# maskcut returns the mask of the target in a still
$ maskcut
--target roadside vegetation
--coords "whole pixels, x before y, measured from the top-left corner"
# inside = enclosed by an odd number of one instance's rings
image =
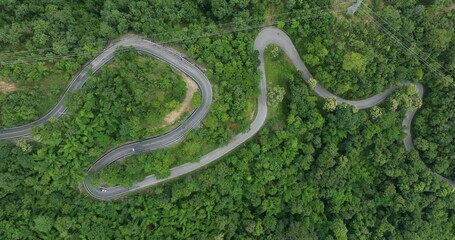
[[[154,133],[147,123],[149,110],[142,112],[135,104],[151,107],[141,96],[149,96],[147,81],[136,82],[139,89],[129,85],[128,76],[123,76],[122,63],[139,76],[152,68],[132,67],[133,62],[119,63],[93,77],[84,88],[66,101],[70,110],[64,118],[54,120],[34,132],[35,142],[0,143],[0,239],[118,238],[174,239],[451,239],[455,234],[455,193],[452,187],[435,177],[425,165],[447,176],[454,176],[454,76],[446,73],[455,71],[454,16],[450,1],[374,1],[370,7],[391,24],[403,42],[413,41],[412,49],[446,75],[435,74],[412,56],[403,52],[380,27],[372,22],[365,7],[353,17],[327,12],[324,8],[330,1],[198,1],[59,1],[0,1],[0,63],[12,59],[17,63],[44,56],[49,60],[1,66],[0,80],[18,87],[14,92],[0,93],[0,126],[7,127],[38,118],[45,99],[49,99],[49,108],[55,102],[43,95],[59,96],[77,70],[109,41],[131,31],[162,42],[171,41],[204,68],[214,90],[214,102],[200,129],[190,132],[185,141],[173,148],[133,157],[125,162],[124,169],[112,170],[103,181],[128,183],[129,174],[157,173],[160,177],[166,176],[168,168],[189,161],[196,161],[201,154],[226,143],[236,134],[248,128],[255,105],[259,75],[257,55],[252,48],[257,31],[234,32],[201,37],[204,33],[241,29],[264,21],[265,12],[290,14],[267,18],[268,22],[281,21],[278,25],[289,33],[317,81],[330,90],[346,98],[359,99],[373,95],[405,80],[421,82],[425,87],[423,105],[413,124],[413,136],[417,150],[408,152],[403,147],[403,116],[417,97],[412,87],[402,87],[379,106],[360,111],[348,106],[335,106],[332,101],[318,98],[281,55],[272,60],[268,49],[266,70],[270,78],[270,96],[276,96],[267,124],[254,139],[210,167],[168,183],[110,202],[102,202],[92,199],[84,193],[82,183],[88,167],[108,149],[129,140],[136,140]],[[28,83],[41,89],[43,81],[57,81],[55,92],[35,91]],[[88,54],[62,60],[51,56],[76,54]],[[153,117],[159,121],[171,108]],[[165,103],[169,103],[173,90],[168,90]],[[210,26],[233,21],[219,28]],[[191,106],[198,106],[196,93]],[[183,94],[175,96],[178,102],[183,100]],[[127,165],[135,160],[139,165]],[[131,168],[143,164],[146,168]]]
[[[34,195],[29,193],[40,190],[46,193],[33,201],[35,208],[47,210],[29,220],[37,234],[50,233],[66,236],[73,234],[95,237],[101,227],[106,235],[163,238],[170,237],[185,238],[196,236],[207,239],[221,235],[225,238],[275,236],[302,238],[320,238],[331,237],[344,239],[354,236],[361,238],[383,238],[392,235],[405,239],[419,237],[450,236],[454,227],[453,216],[455,209],[451,203],[455,196],[450,186],[433,176],[418,159],[416,152],[406,152],[402,145],[401,122],[405,104],[400,104],[394,112],[390,108],[393,97],[375,110],[357,111],[351,107],[340,106],[331,111],[322,110],[323,101],[314,94],[295,72],[289,83],[289,112],[286,118],[288,124],[278,131],[269,127],[262,130],[258,137],[245,146],[207,170],[183,178],[168,185],[155,187],[145,192],[130,196],[125,200],[106,203],[93,200],[76,192],[61,193],[43,182],[43,178],[33,170],[37,165],[25,164],[33,159],[29,154],[11,146],[3,146],[1,154],[8,159],[22,159],[18,161],[3,161],[1,167],[30,173],[23,176],[2,175],[11,183],[22,188],[3,188],[4,199],[11,199],[15,196],[22,196],[22,201],[31,201]],[[21,206],[5,200],[6,215],[11,217],[4,224],[7,234],[12,234],[16,227],[10,221],[28,223],[15,215]],[[113,214],[120,228],[109,228]],[[71,196],[72,202],[61,201]],[[131,229],[139,230],[132,234]],[[78,221],[81,216],[86,220]],[[395,230],[400,225],[400,231]]]
[[[8,69],[4,68],[0,71],[1,76],[9,76],[8,78],[4,77],[0,77],[0,129],[8,128],[16,126],[36,120],[43,115],[53,107],[69,83],[70,77],[57,69],[57,70],[48,71],[48,66],[43,65],[36,67],[37,71],[44,71],[42,74],[38,73],[27,73],[30,75],[24,76],[19,73],[8,72]],[[37,79],[29,79],[33,77],[37,77]]]
[[[169,176],[171,168],[189,162],[196,162],[204,155],[217,147],[217,146],[203,139],[199,138],[193,133],[189,133],[183,142],[169,148],[159,150],[149,153],[143,153],[132,156],[123,161],[112,164],[90,179],[93,185],[99,185],[110,186],[121,185],[127,188],[136,182],[141,181],[147,176],[154,175],[158,178],[164,178]],[[267,87],[271,93],[277,88],[283,94],[279,96],[267,96],[273,101],[269,105],[268,123],[277,130],[281,130],[286,125],[286,111],[288,104],[285,94],[289,89],[288,83],[290,78],[294,78],[294,70],[292,65],[290,65],[281,49],[276,46],[272,46],[267,49],[265,58],[266,64]]]
[[[166,122],[166,118],[175,111],[181,110],[181,106],[186,97],[186,86],[182,74],[168,65],[147,55],[139,54],[135,50],[125,49],[118,49],[114,60],[102,68],[88,80],[84,87],[70,96],[65,103],[68,107],[67,113],[61,120],[52,121],[34,131],[34,140],[43,145],[36,155],[38,160],[46,160],[49,156],[46,152],[51,152],[56,148],[64,147],[56,153],[68,159],[74,159],[73,164],[79,164],[82,159],[97,158],[109,149],[129,141],[134,141],[152,137],[162,134],[174,128],[190,114],[195,109],[191,105],[192,98],[187,99],[189,105],[173,122]],[[69,134],[71,139],[64,139]]]

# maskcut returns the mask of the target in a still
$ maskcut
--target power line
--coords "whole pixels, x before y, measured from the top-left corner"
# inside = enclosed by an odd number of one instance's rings
[[[272,15],[266,16],[269,17],[276,18],[276,17],[302,13],[306,11],[316,11],[320,9],[325,9],[329,7],[334,7],[343,4],[348,3],[353,1],[350,0],[346,0],[333,5],[327,5],[321,6],[295,11],[290,11],[283,13]],[[263,21],[264,17],[255,19],[255,18],[239,20],[217,24],[207,25],[201,28],[201,30],[213,28],[221,28],[232,25],[237,24],[244,23],[250,21]],[[24,53],[41,52],[45,51],[54,50],[54,48],[43,48],[39,49],[27,50],[11,52],[6,52],[0,53],[0,56],[10,54]],[[168,34],[179,33],[184,33],[194,30],[192,29],[182,29],[180,30],[176,30],[159,33],[151,36],[153,38],[157,38],[160,36],[164,36]],[[95,46],[99,43],[104,43],[109,42],[106,40],[103,40],[91,43],[77,44],[68,45],[65,47]]]
[[[34,58],[28,59],[22,59],[14,61],[0,62],[0,65],[15,65],[29,63],[39,62],[57,59],[62,59],[69,58],[77,56],[82,56],[91,55],[91,53],[74,53],[76,54],[64,55],[60,55],[49,57]]]
[[[373,10],[363,3],[364,6],[371,10],[371,14],[372,13],[377,17],[379,18],[391,28],[394,30],[394,33],[398,34],[406,41],[407,41],[410,46],[416,45],[414,46],[418,47],[417,43],[413,41],[409,40],[410,39],[404,36],[387,21],[381,16],[375,12]],[[429,58],[441,68],[442,68],[451,74],[453,74],[451,71],[446,68],[441,64],[437,61],[432,58],[431,58],[429,54],[420,49],[417,49],[421,52],[426,54],[427,56],[427,58],[425,59],[421,58],[421,59],[426,60]]]
[[[365,12],[372,21],[376,26],[384,31],[390,38],[390,39],[400,47],[418,59],[426,66],[431,70],[436,73],[440,75],[442,77],[446,76],[432,66],[417,54],[409,48],[404,45],[397,37],[393,35],[390,31],[377,21],[370,15],[369,16],[367,12]]]
[[[174,39],[167,41],[161,43],[165,43],[163,44],[177,42],[188,40],[199,39],[199,38],[215,36],[224,34],[229,33],[245,31],[251,30],[264,27],[273,26],[277,24],[278,23],[272,23],[267,25],[260,24],[262,25],[250,26],[248,27],[235,30],[220,32],[203,35],[198,36],[194,37],[184,38],[178,39]],[[296,20],[303,20],[308,19],[314,17],[318,17],[327,14],[327,12],[323,13],[317,14],[315,14],[308,16],[304,16],[296,18],[284,20],[279,21],[285,23],[290,22]],[[336,11],[334,12],[338,12],[340,11]]]
[[[442,77],[444,76],[441,72],[436,69],[423,59],[412,50],[404,45],[399,39],[395,37],[382,25],[376,21],[375,22],[374,18],[370,17],[370,18],[373,22],[378,28],[383,30],[390,38],[389,39],[399,47],[404,50],[405,54],[407,51],[411,55],[418,59],[417,60],[421,62],[431,70],[436,73],[440,75]]]
[[[20,53],[26,53],[39,52],[43,52],[47,50],[52,50],[56,49],[53,47],[49,47],[51,48],[44,48],[29,50],[14,51],[6,52],[0,52],[0,56],[3,55],[13,54]],[[77,44],[64,45],[67,47],[76,47],[89,46],[93,46],[98,44],[99,43],[104,43],[104,44],[109,41],[105,40],[100,40],[91,43]]]
[[[218,31],[215,33],[213,33],[191,37],[171,39],[166,41],[160,42],[164,44],[178,42],[188,40],[192,40],[202,38],[204,37],[217,36],[224,34],[236,32],[252,30],[258,28],[275,25],[278,23],[273,23],[268,25],[260,24],[255,26],[251,26],[244,28],[237,29],[229,31]],[[22,59],[19,61],[7,61],[0,64],[1,65],[11,65],[27,63],[50,60],[55,59],[59,59],[74,56],[86,55],[90,55],[90,53],[86,54],[82,54],[62,55],[58,55],[54,57],[30,58],[26,59]],[[322,16],[327,14],[332,11],[326,11],[317,14],[307,15],[290,19],[280,20],[277,21],[286,23],[291,21],[300,20]],[[329,6],[322,7],[318,7],[305,10],[308,11],[314,11],[314,9],[327,10]],[[333,12],[338,12],[342,10],[333,10]],[[336,4],[338,5],[346,2]],[[171,32],[176,32],[175,30]],[[161,35],[166,33],[162,33]]]
[[[413,55],[416,57],[428,67],[435,72],[437,72],[441,77],[445,76],[440,71],[431,66],[430,65],[424,58],[419,55],[419,53],[405,46],[404,45],[397,37],[393,35],[393,33],[389,30],[373,17],[370,14],[369,16],[373,21],[378,23],[383,30],[390,36],[391,36],[397,40],[401,45]],[[386,20],[376,13],[373,10],[363,3],[363,5],[371,11],[375,16],[379,18],[384,22],[391,28],[394,30],[394,33],[397,33],[411,46],[415,45],[417,47],[417,43],[411,41],[400,33],[394,28]],[[442,68],[448,72],[449,72],[449,75],[453,73],[438,62],[429,56],[427,54],[427,59],[430,58],[434,63],[438,65],[439,68]],[[420,49],[417,49],[421,52],[424,52]]]

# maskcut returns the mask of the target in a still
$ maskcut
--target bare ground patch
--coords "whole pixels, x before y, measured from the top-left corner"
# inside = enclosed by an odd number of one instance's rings
[[[18,88],[13,84],[7,83],[3,81],[0,80],[0,92],[1,92],[6,94],[14,91]]]
[[[185,98],[180,108],[173,111],[166,115],[164,119],[165,123],[165,126],[174,124],[184,113],[190,110],[191,106],[191,100],[194,94],[198,89],[198,87],[196,83],[190,78],[187,75],[183,74],[183,80],[185,81],[187,90]]]

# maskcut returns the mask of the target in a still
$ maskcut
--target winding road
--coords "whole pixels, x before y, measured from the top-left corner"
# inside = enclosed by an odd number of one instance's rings
[[[116,47],[132,47],[139,51],[149,54],[169,64],[178,70],[184,73],[197,83],[203,100],[201,106],[193,112],[187,120],[176,128],[161,136],[138,142],[130,143],[111,150],[96,161],[89,170],[84,182],[84,186],[90,195],[101,200],[109,200],[186,174],[202,168],[224,156],[254,136],[264,125],[268,111],[266,97],[266,81],[264,61],[264,52],[266,47],[271,44],[276,44],[280,46],[292,62],[296,69],[302,73],[302,77],[306,82],[312,77],[291,40],[285,32],[273,27],[269,27],[262,30],[255,39],[254,48],[259,52],[260,68],[262,75],[259,86],[260,91],[257,114],[248,131],[237,135],[226,145],[215,150],[203,156],[199,162],[187,163],[171,169],[169,178],[158,179],[153,175],[146,177],[143,181],[139,182],[128,188],[118,186],[101,189],[90,185],[90,176],[114,162],[140,152],[147,152],[168,147],[179,142],[184,139],[185,134],[199,124],[208,113],[212,100],[212,89],[210,83],[204,74],[195,66],[176,53],[164,47],[147,40],[131,37],[126,38],[115,44],[105,49],[102,53],[86,64],[71,82],[65,93],[53,109],[39,120],[19,127],[0,131],[0,139],[14,139],[29,136],[31,128],[42,124],[51,118],[61,116],[66,110],[62,103],[65,96],[70,92],[82,87],[90,75],[90,71],[95,72],[114,57]],[[361,109],[365,109],[377,105],[394,92],[396,86],[367,99],[357,101],[347,100],[337,96],[317,84],[314,90],[321,98],[333,98],[337,100],[337,104],[346,103]],[[403,144],[408,151],[414,149],[410,129],[413,117],[417,109],[406,113],[403,124],[407,134]],[[420,96],[423,96],[423,86],[416,83]],[[452,184],[453,182],[436,174],[440,178]],[[402,84],[411,84],[405,82]]]

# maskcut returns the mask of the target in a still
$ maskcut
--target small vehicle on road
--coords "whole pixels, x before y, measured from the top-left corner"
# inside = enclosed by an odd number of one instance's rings
[[[107,192],[107,189],[105,188],[100,188],[100,191],[105,192]]]
[[[135,148],[132,148],[132,151],[135,152]]]

